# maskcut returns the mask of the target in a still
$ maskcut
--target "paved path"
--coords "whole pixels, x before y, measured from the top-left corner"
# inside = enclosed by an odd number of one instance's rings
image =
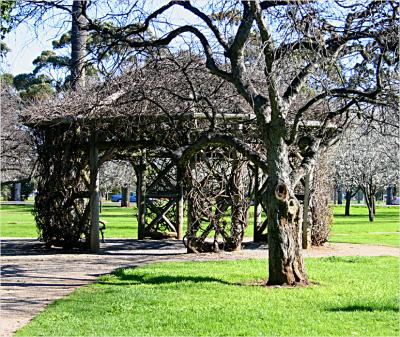
[[[268,251],[264,245],[248,244],[242,252],[214,254],[188,254],[180,241],[144,241],[121,239],[108,239],[106,243],[101,245],[101,251],[99,255],[89,254],[67,254],[60,252],[51,252],[44,250],[39,242],[33,239],[19,239],[3,238],[1,244],[1,307],[0,332],[1,336],[11,336],[14,331],[24,325],[53,301],[70,293],[76,288],[94,281],[97,276],[110,272],[120,267],[135,266],[153,261],[170,260],[186,260],[233,259],[255,257],[267,257]],[[315,248],[303,254],[313,257],[335,255],[389,255],[400,256],[400,250],[394,247],[348,244],[332,244],[326,247]]]

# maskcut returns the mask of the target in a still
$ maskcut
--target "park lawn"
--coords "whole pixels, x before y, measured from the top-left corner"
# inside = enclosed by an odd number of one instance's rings
[[[309,275],[314,285],[308,287],[286,288],[270,288],[252,285],[252,280],[265,281],[267,270],[267,261],[263,259],[197,262],[173,262],[155,263],[132,269],[121,269],[112,274],[100,277],[98,283],[80,288],[68,297],[58,300],[16,333],[17,336],[258,336],[399,336],[399,260],[394,257],[328,257],[324,258],[305,259]]]
[[[120,207],[118,202],[114,205],[106,205],[102,206],[102,210],[100,215],[100,219],[106,222],[105,238],[131,238],[138,239],[138,233],[137,210],[136,206],[128,207]]]
[[[334,206],[334,224],[331,231],[330,242],[337,242],[361,243],[374,244],[380,244],[394,246],[399,246],[400,242],[399,214],[400,208],[397,206],[393,207],[377,206],[377,213],[375,221],[371,224],[368,220],[368,212],[366,206],[351,206],[351,217],[344,217],[344,206]],[[32,205],[1,205],[0,211],[1,227],[1,236],[6,237],[37,237],[37,231],[31,211],[33,207]],[[102,208],[100,219],[107,222],[105,234],[105,238],[137,238],[137,209],[135,206],[128,208],[121,208],[117,202],[115,205],[105,204]],[[249,214],[249,225],[244,236],[249,237],[253,237],[253,207],[251,207]],[[184,230],[186,230],[186,218],[185,223]]]
[[[352,206],[350,212],[350,216],[344,216],[344,206],[334,206],[334,223],[331,229],[330,242],[339,242],[388,245],[393,246],[400,246],[400,207],[396,206],[378,206],[376,210],[376,217],[374,222],[369,222],[368,217],[368,209],[364,206]]]
[[[1,231],[1,237],[37,237],[38,235],[33,214],[32,216],[33,205],[14,205],[2,204],[0,207]],[[102,207],[102,211],[99,218],[107,222],[105,234],[106,237],[127,238],[137,238],[137,228],[136,207],[122,208],[118,204],[114,205],[106,205]]]
[[[119,206],[119,202],[113,205],[107,204],[102,206],[100,215],[100,219],[106,222],[105,238],[133,238],[137,239],[138,235],[137,210],[136,204],[128,208]],[[37,237],[38,235],[33,215],[31,213],[33,206],[31,205],[11,205],[3,204],[0,208],[1,230],[1,237]],[[252,237],[253,233],[253,227],[251,224],[246,231],[246,236]],[[185,218],[184,231],[187,229],[187,223]],[[252,207],[249,215],[249,219],[252,219]]]
[[[0,220],[1,225],[0,230],[0,236],[5,237],[37,237],[38,235],[37,229],[35,223],[34,218],[31,212],[33,208],[33,205],[0,205]]]

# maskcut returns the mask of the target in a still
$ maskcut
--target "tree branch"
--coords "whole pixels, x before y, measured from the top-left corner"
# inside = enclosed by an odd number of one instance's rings
[[[292,144],[295,141],[298,130],[299,124],[303,116],[303,114],[315,104],[329,96],[335,97],[352,98],[352,104],[344,110],[340,109],[341,112],[345,111],[352,105],[356,103],[355,96],[362,98],[374,99],[378,95],[382,88],[377,87],[374,91],[364,92],[355,89],[345,88],[334,88],[326,91],[316,96],[315,96],[300,108],[297,110],[291,130],[289,138],[287,142],[288,144]],[[338,114],[332,115],[332,116],[328,114],[326,118],[324,124],[327,119],[331,119]]]
[[[189,1],[178,1],[178,4],[194,14],[203,20],[213,33],[218,41],[224,49],[226,53],[229,49],[229,45],[228,44],[222,36],[218,29],[212,22],[212,21],[209,16],[202,12],[197,8],[191,5]]]
[[[275,7],[282,6],[295,5],[313,3],[311,2],[315,2],[315,0],[267,0],[260,2],[260,7],[263,11],[264,10]]]
[[[271,116],[272,120],[275,117],[280,118],[284,116],[286,112],[282,104],[273,72],[273,64],[275,60],[274,53],[275,55],[275,48],[273,42],[272,36],[267,25],[264,20],[262,14],[262,10],[258,2],[253,2],[252,6],[255,13],[255,19],[258,27],[260,31],[261,38],[264,45],[263,52],[266,66],[265,71],[265,77],[267,81],[268,94],[271,111]]]
[[[305,81],[305,80],[310,73],[311,70],[317,66],[317,65],[316,61],[315,63],[310,63],[305,66],[301,70],[292,81],[286,89],[283,95],[283,99],[287,101],[289,105],[292,99],[293,100],[298,93]]]
[[[299,167],[290,174],[290,176],[292,184],[293,189],[299,184],[301,179],[314,167],[316,162],[320,143],[320,139],[313,139],[306,153],[303,157],[303,159]]]

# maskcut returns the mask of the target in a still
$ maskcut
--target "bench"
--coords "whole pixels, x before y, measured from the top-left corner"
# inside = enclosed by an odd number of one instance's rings
[[[105,243],[104,234],[105,229],[106,231],[106,221],[99,220],[99,230],[102,238],[101,242],[104,243]]]

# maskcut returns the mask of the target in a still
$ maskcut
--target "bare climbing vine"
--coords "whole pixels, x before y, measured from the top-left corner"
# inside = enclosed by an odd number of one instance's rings
[[[189,164],[187,169],[188,205],[189,226],[185,240],[189,252],[203,252],[210,251],[217,252],[221,250],[231,251],[241,249],[241,245],[248,222],[248,211],[250,203],[247,192],[250,181],[246,181],[248,161],[233,151],[225,148],[213,149],[208,148],[196,155],[196,161]]]
[[[63,247],[67,249],[85,246],[86,240],[81,240],[89,235],[89,209],[86,197],[89,184],[87,150],[75,145],[82,136],[80,127],[74,126],[66,127],[59,126],[49,129],[34,131],[38,156],[37,174],[38,192],[35,199],[34,214],[40,238],[45,242],[48,247],[53,245]]]

